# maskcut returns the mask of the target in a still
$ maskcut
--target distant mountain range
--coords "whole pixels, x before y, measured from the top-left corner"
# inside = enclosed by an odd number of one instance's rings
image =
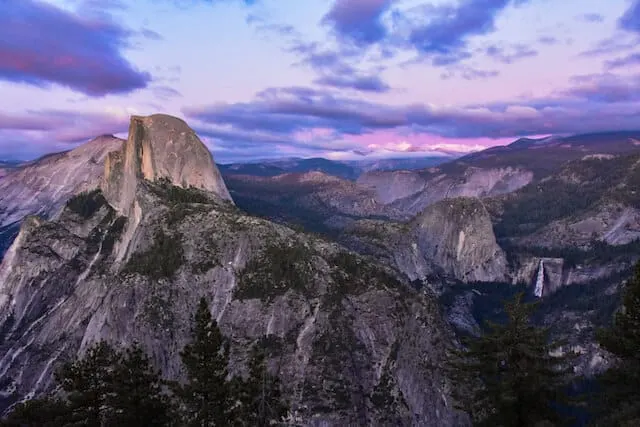
[[[458,157],[451,155],[444,155],[413,158],[381,159],[369,160],[337,161],[321,158],[293,158],[244,163],[218,164],[219,168],[223,174],[232,175],[245,175],[265,177],[270,177],[288,173],[321,172],[348,180],[356,180],[362,173],[378,170],[395,170],[399,169],[408,170],[421,169],[441,164],[453,160]]]
[[[288,158],[259,160],[235,163],[217,164],[220,171],[227,175],[244,175],[266,177],[271,177],[288,173],[322,172],[334,176],[350,180],[356,180],[361,174],[371,171],[380,171],[401,169],[406,170],[416,170],[438,165],[455,159],[459,157],[454,155],[442,155],[440,156],[432,156],[412,158],[400,158],[365,160],[337,161],[324,158]],[[50,157],[59,155],[64,153],[56,153],[43,156],[35,160],[25,162],[0,160],[0,178],[8,171],[21,165],[34,164]]]

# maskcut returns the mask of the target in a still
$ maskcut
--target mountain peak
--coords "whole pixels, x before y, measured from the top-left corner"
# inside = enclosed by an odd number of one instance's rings
[[[132,206],[135,196],[138,180],[155,181],[161,179],[166,179],[176,186],[187,188],[194,187],[213,193],[223,199],[231,201],[231,197],[210,152],[190,127],[182,119],[164,114],[156,114],[148,116],[131,116],[128,138],[122,150],[110,153],[105,163],[104,189],[106,198],[120,210],[127,212]]]

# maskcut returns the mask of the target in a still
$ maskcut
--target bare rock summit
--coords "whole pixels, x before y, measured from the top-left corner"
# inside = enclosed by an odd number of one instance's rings
[[[141,179],[152,181],[166,179],[176,186],[186,188],[193,187],[210,192],[225,200],[232,201],[226,186],[210,152],[190,127],[181,119],[163,114],[156,114],[149,116],[131,116],[128,139],[121,151],[110,152],[106,161],[103,188],[106,197],[112,205],[126,214],[130,212],[134,203],[137,185]]]

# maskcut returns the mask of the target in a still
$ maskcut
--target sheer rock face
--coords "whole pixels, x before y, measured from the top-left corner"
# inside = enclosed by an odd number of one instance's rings
[[[474,197],[481,198],[510,193],[530,183],[533,178],[533,172],[516,167],[494,168],[488,168],[468,167],[464,172],[448,173],[441,172],[437,166],[428,170],[426,174],[418,171],[403,171],[375,172],[364,174],[357,180],[359,184],[375,190],[379,198],[386,203],[405,213],[417,215],[428,206],[441,200],[459,197]]]
[[[133,207],[138,182],[143,179],[150,181],[168,179],[173,185],[186,188],[193,187],[210,192],[226,200],[232,199],[210,152],[194,132],[183,120],[167,115],[157,114],[148,117],[132,116],[127,141],[122,150],[110,154],[106,162],[104,181],[105,194],[110,203],[127,215]]]
[[[157,114],[145,117],[132,116],[127,141],[121,150],[110,153],[105,162],[103,189],[105,197],[116,210],[129,219],[117,249],[116,263],[124,262],[129,253],[131,243],[138,239],[138,227],[143,214],[137,195],[138,187],[145,181],[166,180],[176,187],[200,189],[214,195],[222,200],[233,202],[222,177],[209,151],[194,132],[183,120],[163,114]]]
[[[416,243],[422,256],[432,260],[444,270],[445,274],[467,281],[500,281],[506,279],[507,264],[505,254],[497,244],[489,214],[480,200],[476,198],[457,198],[442,201],[426,208],[414,221],[416,228]]]
[[[408,223],[395,223],[371,220],[361,220],[351,225],[342,237],[345,244],[357,250],[384,258],[411,280],[425,281],[428,276],[434,275],[467,282],[482,281],[508,281],[508,268],[505,253],[497,244],[489,214],[481,201],[475,198],[455,198],[441,201],[430,206]]]

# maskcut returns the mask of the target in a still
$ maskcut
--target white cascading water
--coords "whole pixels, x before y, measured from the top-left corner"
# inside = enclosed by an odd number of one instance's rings
[[[540,262],[536,280],[536,284],[534,292],[534,295],[539,298],[542,297],[544,288],[544,264],[543,260],[540,260]]]

